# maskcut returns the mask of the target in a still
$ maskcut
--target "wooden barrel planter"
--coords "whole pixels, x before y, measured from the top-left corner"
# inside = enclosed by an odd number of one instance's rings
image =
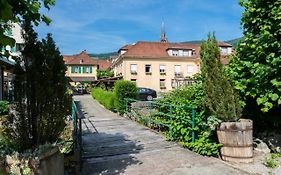
[[[224,122],[220,124],[217,128],[217,134],[219,142],[219,143],[223,145],[220,151],[221,151],[221,156],[223,160],[233,162],[239,162],[248,163],[253,162],[253,122],[250,120],[245,119],[241,119],[237,122]]]

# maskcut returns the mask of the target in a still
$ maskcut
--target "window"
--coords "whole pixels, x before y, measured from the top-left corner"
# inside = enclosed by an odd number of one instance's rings
[[[137,64],[131,64],[130,67],[131,70],[131,74],[137,74]]]
[[[131,79],[132,82],[136,83],[137,79]]]
[[[75,67],[75,69],[74,73],[79,73],[79,67]]]
[[[23,50],[24,48],[24,44],[18,43],[16,43],[16,50],[15,48],[16,52],[19,52]]]
[[[165,83],[165,79],[160,79],[160,89],[165,89],[166,88]]]
[[[178,54],[178,50],[172,50],[172,56],[178,56],[179,52]]]
[[[146,64],[145,67],[145,73],[151,73],[152,69],[151,70],[151,65],[150,64]]]
[[[176,73],[180,73],[181,71],[181,65],[175,65],[175,71]]]
[[[187,73],[193,73],[193,65],[187,65]]]
[[[188,57],[192,56],[192,50],[185,50],[183,54],[184,56],[188,56]]]
[[[178,77],[182,75],[181,69],[181,65],[175,65],[175,76]]]
[[[161,73],[165,73],[166,72],[165,69],[165,65],[160,65],[159,68],[159,72]]]
[[[227,47],[220,47],[221,54],[224,54],[222,55],[228,54],[228,50]]]
[[[86,67],[86,73],[89,73],[90,71],[90,67]]]
[[[176,88],[177,86],[177,81],[174,79],[172,79],[171,82],[171,86],[172,88]]]

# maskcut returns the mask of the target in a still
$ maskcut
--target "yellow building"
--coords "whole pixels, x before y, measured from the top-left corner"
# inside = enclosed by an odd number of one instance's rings
[[[67,56],[65,54],[64,58],[65,64],[67,68],[66,75],[68,78],[69,76],[69,80],[72,85],[76,85],[78,83],[91,83],[97,80],[97,71],[98,67],[97,60],[95,59],[90,58],[86,51],[82,51],[81,53],[77,55]]]
[[[115,76],[123,76],[123,79],[134,81],[138,87],[147,87],[159,91],[165,92],[171,90],[184,84],[188,84],[192,83],[190,79],[194,74],[199,73],[200,69],[200,44],[180,43],[169,43],[163,35],[160,42],[138,42],[135,44],[125,46],[118,50],[119,56],[112,60],[111,70],[114,71]],[[223,42],[218,42],[222,55],[226,56],[232,53],[232,46]]]

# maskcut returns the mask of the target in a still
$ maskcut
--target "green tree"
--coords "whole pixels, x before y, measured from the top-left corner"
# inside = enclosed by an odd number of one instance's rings
[[[100,79],[104,78],[113,77],[114,75],[115,74],[111,71],[107,70],[103,70],[97,69],[97,78]]]
[[[3,34],[10,29],[11,25],[11,23],[16,22],[22,24],[23,21],[26,20],[34,22],[35,26],[39,24],[39,22],[43,21],[47,24],[48,24],[52,21],[50,19],[40,12],[41,6],[43,6],[47,9],[49,10],[51,6],[55,5],[55,0],[0,0],[0,49],[2,46],[9,45],[13,45],[15,40]]]
[[[245,9],[241,20],[243,28],[243,32],[245,36],[245,40],[241,42],[237,49],[237,56],[231,59],[229,67],[229,74],[234,79],[235,87],[240,93],[247,108],[253,110],[260,110],[264,112],[269,112],[280,111],[281,97],[281,67],[280,69],[281,61],[281,41],[280,43],[281,35],[281,0],[270,0],[266,1],[258,0],[241,0],[240,3]]]
[[[220,53],[215,36],[212,36],[209,34],[207,41],[203,42],[201,46],[200,56],[202,61],[201,72],[202,76],[203,90],[205,94],[205,104],[210,113],[216,117],[223,121],[234,121],[238,120],[241,115],[241,111],[239,102],[237,97],[232,87],[230,82],[226,76],[225,77],[220,57]]]
[[[64,130],[66,116],[70,114],[71,104],[71,98],[66,92],[66,79],[65,74],[66,68],[64,64],[63,59],[50,34],[41,42],[37,40],[37,35],[34,31],[30,23],[26,23],[24,28],[25,32],[24,36],[25,42],[25,47],[22,53],[22,57],[18,59],[15,69],[15,96],[14,111],[13,115],[9,115],[8,120],[5,124],[7,136],[19,145],[19,150],[36,147],[41,144],[55,142],[63,128]]]

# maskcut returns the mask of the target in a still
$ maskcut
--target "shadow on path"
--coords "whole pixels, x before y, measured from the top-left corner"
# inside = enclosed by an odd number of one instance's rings
[[[115,134],[101,133],[92,133],[90,134],[83,135],[83,161],[84,159],[83,168],[83,174],[87,175],[92,174],[108,174],[112,175],[116,174],[124,173],[127,167],[131,165],[138,165],[142,163],[133,156],[138,153],[143,149],[143,145],[138,144],[136,141],[128,140],[125,135],[119,134],[120,133]]]

